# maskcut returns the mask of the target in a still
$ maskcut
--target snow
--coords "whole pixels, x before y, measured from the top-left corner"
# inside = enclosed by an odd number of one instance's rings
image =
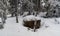
[[[15,17],[9,18],[7,19],[5,24],[4,25],[4,29],[0,29],[0,36],[60,36],[60,23],[57,23],[60,22],[60,18],[42,18],[40,16],[41,22],[41,28],[39,29],[35,32],[32,31],[34,30],[30,30],[28,31],[26,27],[23,26],[23,20],[25,17],[24,18],[20,16],[19,17],[19,23],[16,23],[16,19],[15,21],[16,18]],[[29,18],[33,16],[31,15],[29,16],[25,16]],[[38,18],[40,17],[35,17]],[[56,21],[54,20],[56,19]],[[56,22],[57,20],[58,22]],[[47,26],[49,27],[46,27]]]
[[[24,17],[24,21],[28,21],[35,20],[40,20],[40,18],[38,17],[32,16],[34,15],[31,15]]]
[[[45,3],[43,1],[42,6],[45,6]]]
[[[47,12],[40,12],[37,16],[44,17],[42,16],[46,16]]]
[[[42,5],[44,8],[45,4],[44,0],[40,1],[42,2]]]
[[[1,19],[0,17],[0,21],[1,23]]]

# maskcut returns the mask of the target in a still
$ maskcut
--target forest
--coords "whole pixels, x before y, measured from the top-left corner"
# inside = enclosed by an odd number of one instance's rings
[[[5,35],[5,36],[26,36],[27,35],[27,36],[30,36],[31,33],[31,36],[37,36],[38,35],[38,36],[55,36],[58,35],[59,36],[60,34],[59,33],[60,33],[59,29],[60,30],[59,27],[60,27],[60,0],[0,0],[0,36],[4,36]],[[30,29],[31,31],[29,31]],[[5,33],[7,33],[7,35]],[[38,32],[39,34],[37,34]],[[4,34],[4,35],[1,34]],[[31,32],[31,31],[33,31]],[[30,32],[28,33],[28,32]],[[21,33],[19,34],[19,33]],[[25,34],[23,35],[23,34]],[[28,31],[27,30],[28,30]],[[42,32],[43,31],[43,32]],[[4,32],[4,33],[3,32]],[[25,33],[26,32],[26,33]],[[34,32],[35,32],[35,33]],[[15,35],[14,35],[15,34]],[[50,35],[51,34],[51,35]]]

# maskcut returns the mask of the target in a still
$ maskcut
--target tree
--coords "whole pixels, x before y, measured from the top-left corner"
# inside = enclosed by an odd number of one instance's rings
[[[7,5],[2,2],[4,1],[0,0],[0,16],[2,20],[3,25],[4,24],[6,19],[7,19],[6,12],[7,6],[6,8]]]
[[[11,8],[10,6],[11,11],[10,9],[12,16],[15,15],[16,17],[16,21],[18,24],[18,14],[17,10],[18,0],[9,0]]]

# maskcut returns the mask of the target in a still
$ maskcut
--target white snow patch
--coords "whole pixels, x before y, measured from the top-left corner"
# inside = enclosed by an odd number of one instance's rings
[[[23,19],[25,18],[19,17],[19,23],[16,23],[16,19],[15,21],[16,18],[14,16],[13,18],[9,18],[5,21],[7,21],[4,26],[4,29],[0,30],[0,36],[60,36],[60,24],[56,23],[55,25],[55,18],[42,18],[40,17],[42,25],[43,24],[40,29],[37,30],[39,31],[34,32],[30,30],[28,31],[26,27],[23,26]],[[28,17],[30,20],[30,17],[34,17],[33,18],[36,16],[25,16]],[[59,22],[60,22],[60,18],[56,18]],[[44,27],[47,26],[49,27]]]

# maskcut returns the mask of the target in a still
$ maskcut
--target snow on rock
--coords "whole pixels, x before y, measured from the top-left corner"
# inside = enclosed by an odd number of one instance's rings
[[[40,20],[40,18],[32,15],[30,15],[25,17],[24,16],[24,21],[36,20]]]

